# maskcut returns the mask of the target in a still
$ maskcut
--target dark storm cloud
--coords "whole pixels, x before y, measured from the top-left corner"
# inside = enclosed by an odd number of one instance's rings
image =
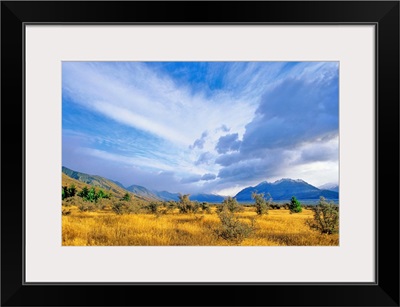
[[[235,151],[239,149],[240,147],[241,142],[238,138],[238,133],[233,133],[235,134],[230,134],[220,137],[218,142],[215,148],[219,154],[224,154],[230,151]]]
[[[220,155],[216,160],[215,162],[220,165],[224,166],[228,166],[234,163],[239,162],[242,158],[240,153],[236,152],[233,153]]]
[[[285,152],[274,150],[266,151],[262,157],[248,159],[244,158],[223,168],[219,172],[218,176],[222,181],[226,181],[239,182],[249,180],[265,180],[266,177],[272,177],[276,175],[287,167],[290,156],[289,152]]]
[[[307,80],[287,79],[263,95],[252,121],[246,125],[242,141],[239,141],[237,134],[231,134],[221,137],[215,149],[221,154],[215,160],[217,164],[223,166],[218,175],[221,182],[241,182],[263,180],[269,177],[278,176],[293,167],[304,164],[320,161],[338,161],[337,142],[333,139],[338,137],[338,75],[334,72],[325,74],[313,81]],[[240,150],[232,153],[236,149]]]
[[[309,82],[302,80],[289,79],[283,82],[273,90],[264,95],[258,108],[254,119],[246,127],[246,129],[241,147],[241,152],[246,154],[252,151],[258,151],[261,149],[284,148],[292,148],[306,142],[311,142],[321,138],[330,138],[336,136],[338,129],[338,82],[337,77],[333,77],[328,80],[319,80],[315,82]]]

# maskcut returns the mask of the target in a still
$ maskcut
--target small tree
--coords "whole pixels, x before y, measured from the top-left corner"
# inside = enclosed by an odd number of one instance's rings
[[[75,196],[76,192],[76,189],[74,185],[72,183],[69,188],[66,186],[62,186],[62,200],[65,200],[63,199],[71,197]]]
[[[302,208],[301,203],[297,200],[295,196],[294,195],[291,199],[291,203],[289,205],[289,209],[291,213],[298,213],[302,212]]]
[[[67,188],[63,186],[62,189],[62,199],[63,201],[66,197],[67,199],[67,190],[66,192]]]
[[[312,228],[318,230],[322,233],[331,234],[339,232],[339,206],[332,203],[334,202],[328,203],[325,198],[321,196],[318,204],[313,208],[314,214],[314,219],[307,221],[308,225]]]
[[[91,202],[95,202],[97,201],[97,197],[95,188],[93,186],[88,192],[87,196],[85,198],[86,200]]]
[[[106,193],[102,190],[100,189],[98,193],[97,194],[97,199],[103,199],[101,198],[109,199],[110,197],[110,195]]]
[[[87,198],[88,192],[89,194],[89,190],[86,186],[78,193],[78,197],[79,196],[83,198]]]
[[[267,214],[270,206],[270,201],[267,202],[264,197],[264,193],[256,194],[258,193],[254,192],[252,193],[252,197],[255,201],[256,212],[258,215]]]
[[[76,188],[74,184],[71,184],[69,188],[68,189],[68,197],[72,197],[76,195]]]

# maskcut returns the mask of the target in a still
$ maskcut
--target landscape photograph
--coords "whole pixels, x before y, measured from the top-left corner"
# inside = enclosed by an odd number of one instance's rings
[[[334,61],[278,62],[259,61],[161,62],[63,61],[62,66],[62,141],[61,192],[62,246],[339,246],[339,63]]]

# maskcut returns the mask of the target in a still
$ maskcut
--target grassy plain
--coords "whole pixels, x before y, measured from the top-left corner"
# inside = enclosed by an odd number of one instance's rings
[[[62,215],[62,246],[69,246],[212,246],[228,246],[232,245],[251,246],[339,246],[339,234],[322,234],[316,230],[311,229],[305,221],[313,219],[313,210],[305,209],[300,213],[291,214],[288,209],[270,210],[268,215],[257,216],[254,207],[245,207],[243,212],[234,213],[241,223],[252,225],[253,231],[249,236],[239,243],[225,240],[218,234],[221,228],[221,222],[216,212],[216,207],[212,207],[211,213],[187,213],[183,214],[173,211],[166,214],[158,214],[142,213],[117,215],[108,207],[92,212],[82,212],[75,206],[68,206],[68,215]]]

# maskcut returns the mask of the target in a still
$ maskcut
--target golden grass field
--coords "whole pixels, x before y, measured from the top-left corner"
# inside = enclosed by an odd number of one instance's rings
[[[270,210],[268,215],[257,216],[254,207],[245,207],[243,212],[235,213],[236,217],[242,222],[254,226],[254,230],[249,236],[239,243],[225,240],[217,235],[221,225],[220,220],[213,207],[210,214],[204,213],[195,213],[182,214],[174,212],[163,215],[148,214],[144,213],[118,215],[108,208],[94,212],[82,212],[75,206],[67,207],[71,214],[62,216],[62,246],[69,246],[211,246],[227,246],[231,245],[252,246],[339,246],[339,234],[322,234],[316,230],[311,229],[306,223],[307,219],[313,219],[313,211],[304,208],[302,213],[290,214],[289,210],[284,209],[276,210]]]

